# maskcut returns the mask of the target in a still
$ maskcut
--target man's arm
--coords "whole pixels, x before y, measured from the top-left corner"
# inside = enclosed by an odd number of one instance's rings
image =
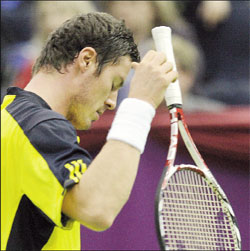
[[[74,185],[74,187],[66,193],[62,209],[64,213],[70,217],[79,221],[87,227],[98,231],[102,231],[110,227],[119,212],[128,199],[136,176],[139,162],[140,154],[139,150],[123,142],[114,140],[109,140],[104,146],[101,151],[92,162],[87,171],[83,174],[79,184]]]
[[[135,147],[122,141],[110,139],[105,144],[100,152],[83,175],[79,183],[73,186],[66,194],[63,202],[62,211],[71,218],[79,221],[87,227],[97,231],[102,231],[110,227],[118,214],[121,210],[128,199],[134,183],[138,168],[140,156],[140,151]],[[157,108],[162,101],[167,87],[177,76],[176,72],[172,71],[172,64],[168,62],[163,54],[153,51],[149,51],[140,63],[133,63],[135,73],[131,83],[129,97],[138,99],[146,102]]]

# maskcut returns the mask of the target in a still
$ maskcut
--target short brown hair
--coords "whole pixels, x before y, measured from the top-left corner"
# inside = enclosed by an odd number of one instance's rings
[[[140,60],[138,49],[134,41],[132,32],[126,27],[124,21],[117,20],[112,16],[106,13],[98,12],[93,12],[82,15],[78,15],[66,21],[57,29],[50,34],[47,41],[33,67],[32,71],[32,75],[36,74],[40,70],[45,67],[47,70],[53,68],[61,73],[61,69],[74,61],[75,58],[78,57],[79,52],[85,47],[91,47],[95,49],[97,53],[97,59],[98,65],[97,74],[99,75],[104,65],[110,62],[115,63],[119,57],[129,55],[132,61],[139,62]]]

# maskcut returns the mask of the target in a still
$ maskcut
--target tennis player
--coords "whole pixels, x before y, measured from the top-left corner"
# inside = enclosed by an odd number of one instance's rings
[[[129,197],[136,175],[140,156],[143,152],[149,130],[156,109],[163,99],[167,86],[177,78],[177,73],[172,70],[172,64],[166,61],[164,54],[150,50],[140,62],[138,51],[131,32],[125,27],[124,22],[119,21],[108,14],[95,12],[74,17],[50,34],[40,55],[33,67],[33,76],[25,90],[14,87],[9,88],[1,108],[1,250],[80,250],[80,224],[96,231],[103,231],[110,227]],[[117,111],[105,144],[93,162],[88,152],[80,147],[77,138],[76,129],[83,130],[90,128],[92,122],[97,120],[106,109],[115,109],[118,90],[122,85],[131,67],[135,69],[128,98],[124,99]]]

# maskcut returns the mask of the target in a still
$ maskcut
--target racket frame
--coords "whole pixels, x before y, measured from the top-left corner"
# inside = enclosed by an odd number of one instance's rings
[[[241,248],[241,239],[240,234],[235,215],[232,208],[230,203],[226,195],[210,171],[202,157],[199,152],[191,136],[184,118],[183,110],[181,105],[173,105],[169,107],[171,129],[171,135],[169,149],[164,169],[159,184],[158,184],[155,202],[155,221],[159,242],[162,250],[167,250],[164,241],[162,237],[163,234],[161,229],[162,227],[160,223],[161,199],[161,191],[165,189],[168,181],[173,174],[177,171],[181,171],[183,169],[189,169],[198,173],[205,178],[205,179],[213,188],[215,192],[221,199],[219,200],[223,202],[223,207],[229,211],[230,216],[232,220],[234,231],[236,235],[239,251]],[[194,161],[197,166],[189,164],[174,165],[177,150],[179,131],[187,149]]]

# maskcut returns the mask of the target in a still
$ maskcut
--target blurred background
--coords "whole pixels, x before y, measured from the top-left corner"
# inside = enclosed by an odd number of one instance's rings
[[[41,49],[49,33],[75,14],[97,11],[107,12],[119,19],[125,20],[126,24],[132,30],[142,58],[149,49],[155,49],[151,36],[151,29],[155,26],[163,25],[172,27],[174,49],[182,92],[183,100],[183,108],[186,114],[186,120],[195,142],[216,178],[223,186],[235,210],[243,240],[243,250],[249,250],[249,155],[250,96],[249,73],[250,1],[244,1],[1,1],[1,101],[9,85],[25,88],[31,77],[31,68]],[[154,195],[165,161],[169,140],[169,122],[167,110],[164,101],[158,110],[152,126],[145,152],[142,156],[138,176],[129,201],[111,229],[103,233],[94,233],[82,227],[82,250],[89,250],[159,250],[154,225]],[[81,146],[89,150],[94,157],[105,142],[105,138],[113,118],[115,111],[108,111],[88,132],[77,132],[81,138]],[[131,70],[123,87],[120,91],[118,98],[118,105],[127,96],[131,79],[133,75],[133,70]],[[177,155],[179,163],[190,161],[182,143]]]

